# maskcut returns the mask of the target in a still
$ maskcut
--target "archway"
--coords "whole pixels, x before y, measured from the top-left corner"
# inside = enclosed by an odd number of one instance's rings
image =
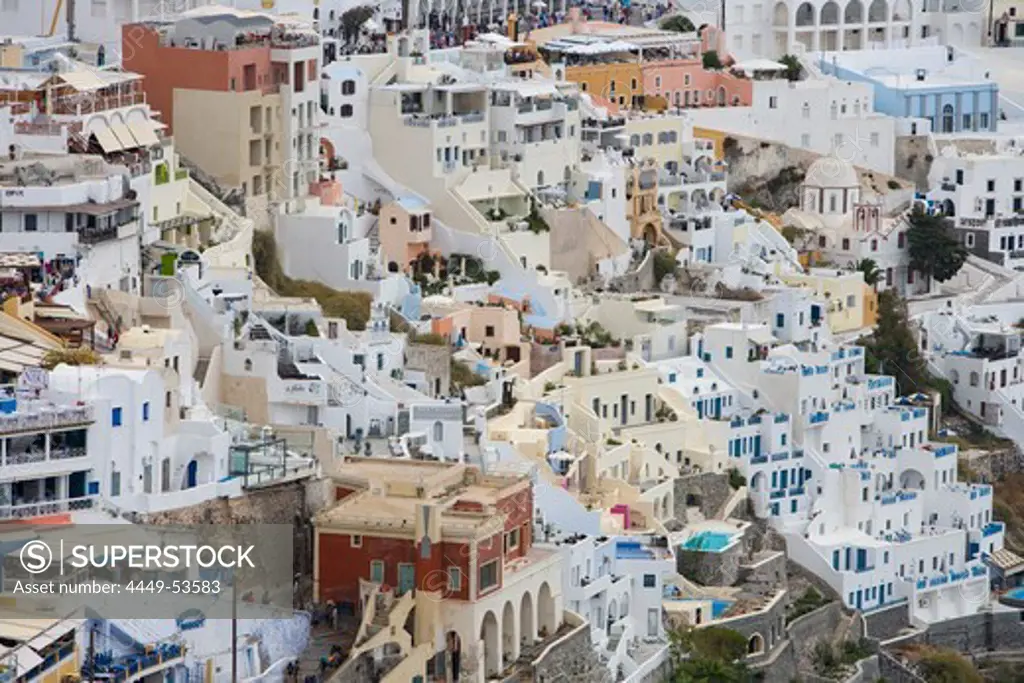
[[[516,622],[514,610],[511,602],[506,602],[503,609],[502,626],[502,666],[503,668],[509,665],[519,657],[519,644],[516,634]]]
[[[820,25],[837,25],[839,22],[839,5],[833,0],[831,0],[822,6],[820,17]]]
[[[789,20],[789,12],[787,4],[784,2],[777,2],[773,10],[773,26],[777,28],[784,28],[788,26]]]
[[[912,7],[911,6],[910,0],[896,0],[893,4],[892,20],[895,22],[902,22],[911,20]]]
[[[750,484],[750,490],[753,492],[762,492],[766,490],[765,485],[768,476],[763,472],[756,472],[752,478]]]
[[[446,633],[446,648],[449,664],[452,674],[452,680],[458,681],[461,673],[461,660],[462,646],[461,639],[458,633],[453,630]]]
[[[188,462],[186,473],[186,479],[184,488],[188,489],[195,488],[198,482],[198,463],[194,458]]]
[[[749,638],[747,650],[748,655],[760,654],[764,652],[764,640],[760,633],[755,633]]]
[[[905,490],[923,490],[925,487],[925,479],[922,473],[915,469],[910,468],[902,472],[899,479],[901,488]]]
[[[803,27],[813,27],[817,22],[814,7],[808,2],[803,2],[797,7],[795,18],[795,23],[798,28]]]
[[[886,22],[889,15],[888,6],[885,0],[873,0],[868,11],[868,19],[869,23],[882,23]]]
[[[717,102],[718,106],[725,106],[727,102],[727,95],[726,90],[724,86],[720,86],[718,89],[718,95]]]
[[[700,210],[707,208],[709,203],[706,191],[703,189],[698,189],[693,192],[691,196],[691,204],[695,209]]]
[[[652,246],[657,244],[659,231],[652,223],[647,223],[643,229],[643,239]]]
[[[609,603],[608,609],[606,629],[609,636],[611,635],[611,628],[614,622],[619,618],[617,609],[618,605],[615,599],[612,599]]]
[[[956,216],[956,207],[954,202],[950,199],[945,199],[942,204],[942,211],[945,216],[949,216],[951,217]]]
[[[533,611],[533,601],[530,593],[527,591],[522,595],[520,610],[520,639],[524,646],[532,645],[536,639],[536,626]]]
[[[942,133],[951,133],[954,131],[955,123],[954,107],[950,104],[943,105],[942,114]]]
[[[484,617],[481,626],[480,638],[484,644],[484,657],[485,675],[490,676],[499,674],[501,670],[497,619],[492,611],[488,611]]]
[[[544,582],[541,586],[538,595],[538,611],[539,615],[538,632],[540,637],[543,638],[554,634],[557,628],[556,618],[555,601],[548,583]]]
[[[844,10],[844,24],[862,24],[864,10],[861,0],[851,0],[846,6]]]

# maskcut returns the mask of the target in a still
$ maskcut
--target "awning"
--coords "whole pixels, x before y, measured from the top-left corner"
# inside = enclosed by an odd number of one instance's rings
[[[64,619],[48,629],[28,642],[29,646],[38,651],[49,645],[85,623],[83,619]]]
[[[111,128],[102,128],[94,131],[93,134],[96,138],[104,152],[111,153],[123,149],[123,144],[118,140]]]
[[[128,127],[136,140],[141,146],[149,147],[159,145],[160,142],[154,131],[153,123],[147,120],[145,121],[137,121],[129,123]]]
[[[135,139],[127,125],[120,123],[111,124],[111,129],[114,134],[121,143],[121,149],[132,149],[140,146],[140,143]]]

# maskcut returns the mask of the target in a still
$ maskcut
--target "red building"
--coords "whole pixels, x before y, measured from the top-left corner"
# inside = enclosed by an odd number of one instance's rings
[[[412,589],[442,592],[447,599],[474,600],[501,589],[506,566],[528,555],[532,547],[533,492],[528,477],[484,476],[478,469],[460,465],[416,461],[351,459],[335,477],[338,503],[316,518],[315,599],[358,604],[360,579],[392,587],[400,594]]]

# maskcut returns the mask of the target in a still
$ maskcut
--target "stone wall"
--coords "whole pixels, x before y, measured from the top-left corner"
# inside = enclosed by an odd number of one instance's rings
[[[450,395],[451,368],[451,355],[448,345],[442,346],[427,344],[414,344],[408,344],[405,351],[406,361],[405,367],[409,370],[424,372],[429,387],[428,394],[435,397],[446,397]],[[436,380],[440,380],[440,391],[435,393]]]
[[[540,683],[611,683],[610,673],[598,657],[592,645],[589,625],[585,624],[571,633],[554,647],[533,663],[533,671],[530,680]]]
[[[930,625],[924,635],[921,641],[935,646],[951,648],[960,652],[970,652],[988,650],[1019,650],[1024,642],[1024,624],[1020,620],[1020,614],[1017,610],[1003,612],[983,612]]]
[[[648,252],[639,267],[622,275],[612,278],[608,285],[609,291],[629,293],[647,291],[655,288],[653,250]]]
[[[910,626],[909,605],[905,602],[900,604],[871,611],[862,615],[865,623],[866,636],[883,642],[893,638],[900,634],[901,630]]]
[[[928,176],[933,161],[933,157],[929,149],[928,136],[908,136],[898,136],[895,141],[894,158],[894,170],[897,177],[914,183],[917,190],[926,192],[929,188]]]
[[[886,683],[926,683],[926,681],[908,668],[898,659],[895,656],[883,650],[878,653],[879,676],[884,679]]]
[[[530,348],[530,369],[531,377],[534,377],[551,367],[563,359],[561,349],[558,344],[541,344],[536,342],[532,342]]]
[[[755,673],[756,679],[764,683],[791,683],[796,680],[800,680],[792,640],[783,640],[777,650],[768,658],[750,666],[751,670]]]
[[[297,604],[304,604],[312,595],[313,557],[311,517],[330,503],[331,485],[330,480],[301,480],[250,491],[242,497],[212,499],[193,506],[152,514],[140,515],[138,523],[169,526],[260,524],[282,524],[293,525],[293,570],[304,578],[296,596]]]
[[[685,520],[685,508],[690,507],[698,507],[705,518],[713,518],[720,512],[727,501],[733,495],[733,490],[730,486],[728,475],[708,472],[682,476],[674,480],[674,500],[676,519]]]
[[[720,552],[710,552],[681,549],[676,550],[677,571],[688,579],[703,585],[720,585],[729,586],[736,585],[740,578],[740,565],[746,554],[742,542]]]
[[[765,649],[764,654],[747,658],[752,666],[765,667],[766,672],[778,668],[794,667],[791,674],[778,680],[790,681],[796,675],[795,658],[790,655],[782,656],[781,647],[791,647],[785,631],[785,613],[787,600],[785,596],[778,600],[767,610],[724,619],[713,623],[714,626],[719,626],[737,631],[749,640],[755,633],[762,637]],[[788,663],[780,660],[790,660]]]
[[[773,594],[776,589],[787,587],[786,558],[785,554],[781,552],[772,552],[755,555],[751,560],[740,566],[739,581],[748,592],[766,595]]]
[[[836,592],[830,585],[792,560],[787,560],[787,572],[789,576],[790,584],[797,583],[803,583],[811,585],[823,596],[836,600],[840,600],[840,596]],[[795,592],[794,596],[798,597],[803,592]]]
[[[1010,448],[988,451],[971,451],[968,461],[968,466],[983,482],[997,482],[1009,473],[1024,471],[1024,454],[1017,446]]]
[[[789,639],[793,642],[798,669],[802,671],[813,671],[813,662],[812,657],[814,649],[820,640],[826,640],[831,641],[843,618],[842,608],[838,601],[834,601],[794,620],[787,626]]]

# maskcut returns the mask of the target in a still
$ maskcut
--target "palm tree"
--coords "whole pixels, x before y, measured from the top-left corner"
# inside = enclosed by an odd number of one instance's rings
[[[789,81],[799,81],[802,75],[803,68],[797,56],[790,54],[785,54],[777,61],[786,67],[786,76]]]
[[[857,270],[863,273],[865,284],[873,287],[879,282],[882,276],[882,272],[875,261],[869,258],[865,258],[858,262],[856,266]]]

